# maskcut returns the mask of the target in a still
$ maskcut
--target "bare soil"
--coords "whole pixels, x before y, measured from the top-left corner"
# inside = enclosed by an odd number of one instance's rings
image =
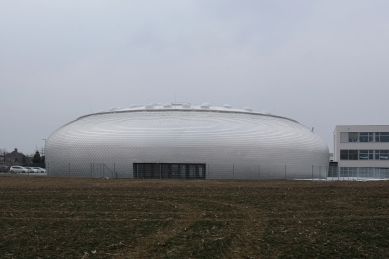
[[[389,258],[389,181],[363,182],[260,181],[159,180],[99,179],[7,176],[3,175],[0,179],[0,258]]]

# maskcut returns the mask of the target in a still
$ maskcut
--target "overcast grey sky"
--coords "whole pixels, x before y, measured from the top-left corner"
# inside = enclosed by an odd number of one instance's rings
[[[292,118],[309,127],[314,127],[332,149],[332,134],[336,124],[388,124],[389,90],[389,1],[385,0],[279,1],[240,0],[172,1],[71,0],[57,1],[0,0],[0,147],[12,151],[16,146],[21,152],[29,154],[44,146],[44,139],[64,124],[88,113],[120,106],[127,107],[134,103],[143,104],[154,102],[169,103],[175,99],[196,104],[208,102],[215,106],[229,104],[237,108],[247,106],[257,111],[274,110],[274,114]]]

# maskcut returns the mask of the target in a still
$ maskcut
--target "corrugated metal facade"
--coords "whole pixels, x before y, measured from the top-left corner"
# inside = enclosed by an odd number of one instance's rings
[[[61,127],[51,135],[46,144],[46,166],[49,175],[68,175],[94,177],[94,165],[107,166],[106,171],[114,171],[117,178],[134,178],[134,163],[167,163],[206,164],[206,179],[257,179],[261,171],[261,178],[282,178],[286,170],[289,178],[310,178],[312,173],[312,166],[328,166],[328,147],[321,137],[297,122],[286,118],[256,113],[229,111],[193,109],[139,109],[93,114],[82,117]]]

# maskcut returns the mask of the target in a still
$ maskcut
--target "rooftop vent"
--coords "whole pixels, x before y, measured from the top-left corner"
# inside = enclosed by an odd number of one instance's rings
[[[210,107],[210,104],[208,103],[202,103],[204,104],[200,105],[200,107],[206,109]]]
[[[189,104],[190,106],[190,103],[186,102],[172,102],[171,105],[174,106],[183,106],[185,104]]]
[[[131,104],[129,108],[134,108],[143,107],[143,105],[137,104],[132,104],[132,106]]]

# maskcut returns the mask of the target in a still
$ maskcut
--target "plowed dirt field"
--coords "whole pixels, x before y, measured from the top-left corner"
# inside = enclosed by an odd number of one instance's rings
[[[0,176],[0,258],[389,258],[389,181],[363,182],[260,181],[206,181],[103,179]]]

